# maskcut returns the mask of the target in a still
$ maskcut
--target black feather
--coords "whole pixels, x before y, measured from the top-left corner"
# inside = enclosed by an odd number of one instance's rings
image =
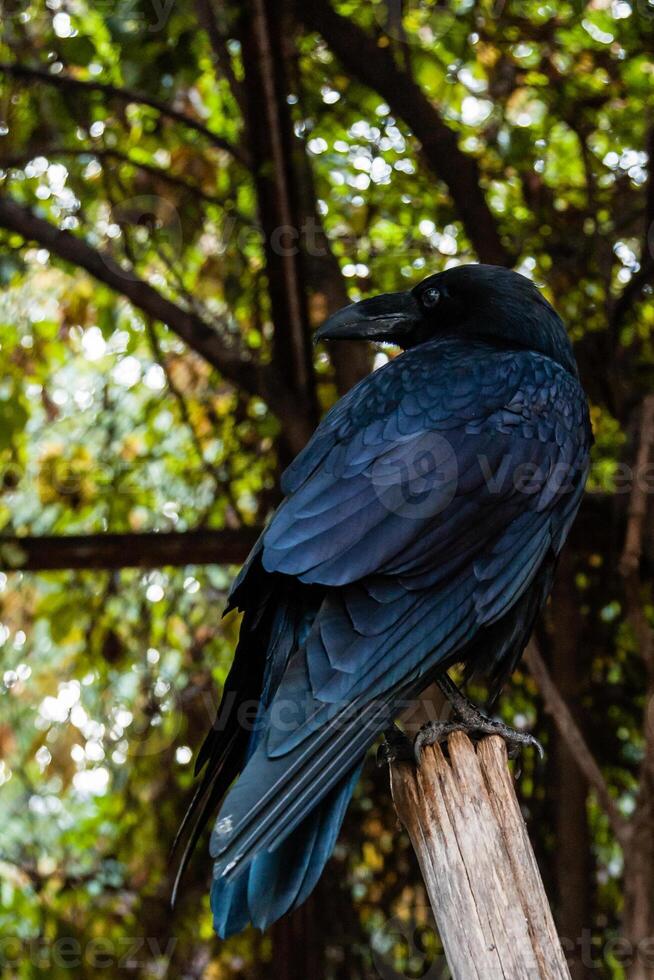
[[[323,337],[374,337],[399,341],[407,351],[364,380],[334,406],[281,481],[286,496],[234,584],[229,603],[245,611],[239,643],[223,695],[217,727],[209,733],[196,762],[203,777],[182,829],[192,826],[183,866],[211,810],[224,798],[210,841],[215,870],[212,898],[216,928],[222,936],[253,922],[263,928],[306,897],[331,851],[363,757],[381,730],[438,674],[459,660],[468,675],[484,673],[494,696],[517,663],[552,583],[557,558],[582,498],[592,440],[586,402],[563,323],[531,282],[507,270],[468,265],[431,277],[410,292],[379,297],[341,311],[320,330]],[[261,704],[253,730],[244,727],[239,709],[252,698]],[[424,289],[439,289],[439,304],[428,311],[421,300]]]

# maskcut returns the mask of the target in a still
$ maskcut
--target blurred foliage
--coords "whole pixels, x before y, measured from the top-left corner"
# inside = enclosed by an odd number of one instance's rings
[[[237,621],[219,619],[233,569],[189,566],[177,569],[0,574],[0,793],[3,821],[0,849],[0,962],[7,978],[117,975],[221,978],[271,975],[272,938],[248,933],[222,945],[212,935],[208,904],[209,858],[202,844],[174,914],[167,907],[174,872],[167,855],[192,785],[192,759],[212,716],[234,645]],[[654,77],[654,10],[647,0],[556,3],[540,0],[409,2],[397,20],[392,3],[347,1],[337,10],[400,51],[404,64],[479,165],[488,202],[520,270],[544,286],[580,342],[615,331],[631,359],[628,379],[613,385],[615,365],[604,358],[600,378],[617,396],[593,404],[596,447],[589,489],[600,496],[624,493],[620,467],[633,460],[633,410],[652,381],[654,308],[648,294],[612,326],[617,297],[650,261],[644,203]],[[191,5],[128,0],[110,4],[74,0],[7,4],[2,21],[1,59],[48,67],[52,82],[0,76],[0,184],[13,198],[137,271],[142,277],[266,359],[271,340],[263,251],[253,181],[245,166],[201,133],[137,100],[58,86],[60,74],[124,87],[170,106],[239,148],[245,143],[240,109],[228,77],[215,71],[209,42]],[[261,401],[228,384],[163,325],[148,320],[121,297],[13,233],[3,233],[0,261],[0,530],[4,535],[159,531],[260,525],[277,498],[276,420]],[[381,97],[344,71],[318,36],[300,32],[294,45],[296,90],[288,94],[297,133],[311,162],[318,208],[352,297],[388,290],[475,255],[447,191],[423,163],[417,142]],[[383,772],[367,769],[332,865],[319,889],[324,976],[416,976],[440,947],[427,929],[425,955],[412,930],[429,922],[415,863],[395,822]],[[603,543],[592,555],[577,555],[572,586],[587,638],[587,682],[579,693],[592,742],[625,814],[633,810],[642,745],[643,673]],[[621,912],[621,855],[592,796],[587,804],[593,878],[592,937],[597,949],[617,934]],[[527,755],[518,785],[545,865],[557,849],[546,773]],[[552,736],[530,677],[519,670],[501,705],[507,721],[538,726],[546,743]],[[237,85],[244,71],[225,9],[219,22]],[[316,353],[322,404],[335,396],[328,360]],[[599,955],[596,976],[623,978],[624,968],[613,954]],[[326,312],[316,300],[313,321]]]

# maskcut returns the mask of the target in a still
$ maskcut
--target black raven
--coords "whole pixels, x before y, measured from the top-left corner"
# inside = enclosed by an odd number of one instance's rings
[[[433,680],[439,681],[467,722],[466,702],[444,672],[456,662],[487,677],[495,692],[518,662],[538,612],[550,592],[556,561],[578,509],[588,469],[591,434],[587,404],[563,322],[530,280],[510,270],[486,265],[465,265],[429,277],[409,291],[382,295],[351,305],[328,319],[318,332],[319,339],[358,338],[397,344],[405,351],[363,380],[333,407],[281,480],[285,497],[233,585],[228,606],[244,611],[239,641],[216,721],[199,754],[195,771],[205,770],[188,815],[197,819],[182,865],[210,813],[224,797],[210,842],[214,863],[212,906],[216,931],[224,938],[251,923],[263,929],[308,897],[331,854],[366,751],[406,704]],[[473,727],[525,741],[524,737],[473,711]],[[441,737],[433,726],[420,736],[421,743]]]

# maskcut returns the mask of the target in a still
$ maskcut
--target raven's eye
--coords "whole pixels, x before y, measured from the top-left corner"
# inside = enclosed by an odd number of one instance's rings
[[[421,299],[422,304],[425,308],[430,309],[436,306],[440,299],[441,295],[440,291],[436,288],[433,287],[428,289],[422,294]]]

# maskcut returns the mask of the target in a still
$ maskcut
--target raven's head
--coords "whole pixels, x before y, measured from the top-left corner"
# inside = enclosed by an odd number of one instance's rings
[[[486,341],[500,345],[538,351],[555,360],[575,375],[577,371],[571,345],[561,319],[535,285],[527,278],[506,268],[488,265],[470,264],[455,267],[429,277],[409,291],[384,294],[345,307],[326,320],[316,334],[316,339],[362,339],[391,343],[407,349],[442,335],[453,335]]]

